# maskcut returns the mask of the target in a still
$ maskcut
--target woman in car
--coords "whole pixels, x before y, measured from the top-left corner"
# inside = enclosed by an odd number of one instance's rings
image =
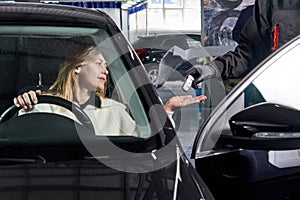
[[[125,110],[125,105],[111,99],[103,97],[107,79],[108,71],[108,66],[103,56],[100,52],[97,47],[91,39],[86,37],[80,37],[73,40],[77,44],[75,48],[71,48],[67,51],[67,55],[65,60],[61,66],[56,80],[52,86],[47,91],[43,92],[44,95],[52,95],[60,97],[77,104],[84,110],[91,120],[95,128],[96,135],[105,135],[109,136],[116,135],[123,135],[140,136],[135,122]],[[55,105],[43,104],[33,105],[37,103],[36,95],[42,94],[42,92],[38,90],[39,91],[29,91],[13,99],[16,106],[21,106],[24,108],[19,112],[22,114],[28,112],[54,112],[69,117],[76,120],[76,117],[68,110]],[[165,108],[170,118],[174,110],[182,106],[185,106],[205,100],[206,96],[199,96],[195,98],[191,96],[177,96],[172,98],[165,104]]]

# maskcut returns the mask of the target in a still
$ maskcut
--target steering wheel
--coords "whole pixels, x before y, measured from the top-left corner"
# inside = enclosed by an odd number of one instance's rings
[[[43,103],[52,104],[60,106],[65,108],[72,112],[82,124],[83,126],[87,128],[95,134],[95,130],[93,125],[90,119],[86,113],[78,106],[69,101],[64,99],[60,97],[47,95],[40,95],[36,97],[38,98],[38,104]],[[18,107],[15,105],[13,105],[7,109],[1,116],[0,119],[0,123],[2,123],[11,118],[23,107]]]

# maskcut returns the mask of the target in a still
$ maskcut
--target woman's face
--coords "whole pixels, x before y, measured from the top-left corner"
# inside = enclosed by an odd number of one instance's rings
[[[90,59],[83,62],[79,68],[77,69],[79,69],[77,73],[78,75],[78,79],[79,87],[83,89],[87,89],[89,91],[103,91],[105,88],[106,79],[108,74],[107,64],[104,58],[101,53],[98,53]]]

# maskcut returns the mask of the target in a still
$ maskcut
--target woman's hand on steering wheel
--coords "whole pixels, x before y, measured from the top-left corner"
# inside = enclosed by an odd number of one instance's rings
[[[14,99],[14,105],[8,108],[0,117],[0,123],[2,123],[6,121],[11,118],[23,107],[26,111],[30,111],[29,107],[30,108],[32,109],[34,104],[42,103],[51,104],[57,105],[65,108],[72,112],[83,126],[87,128],[93,133],[95,133],[95,130],[91,121],[89,117],[80,107],[65,99],[60,97],[48,95],[38,95],[41,94],[39,91],[33,92],[35,91],[30,91],[20,95]],[[27,109],[24,108],[26,107]]]
[[[24,107],[22,108],[26,111],[30,111],[33,107],[34,105],[38,103],[38,100],[37,95],[41,95],[41,90],[37,90],[35,91],[29,90],[31,91],[26,92],[21,95],[18,96],[13,99],[14,104],[18,107]]]

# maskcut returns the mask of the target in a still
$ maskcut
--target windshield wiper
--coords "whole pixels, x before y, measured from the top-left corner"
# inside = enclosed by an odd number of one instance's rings
[[[46,163],[46,160],[41,156],[37,156],[34,158],[18,158],[6,157],[8,158],[1,157],[0,160],[0,165],[10,165],[24,163],[24,164],[33,163]]]

